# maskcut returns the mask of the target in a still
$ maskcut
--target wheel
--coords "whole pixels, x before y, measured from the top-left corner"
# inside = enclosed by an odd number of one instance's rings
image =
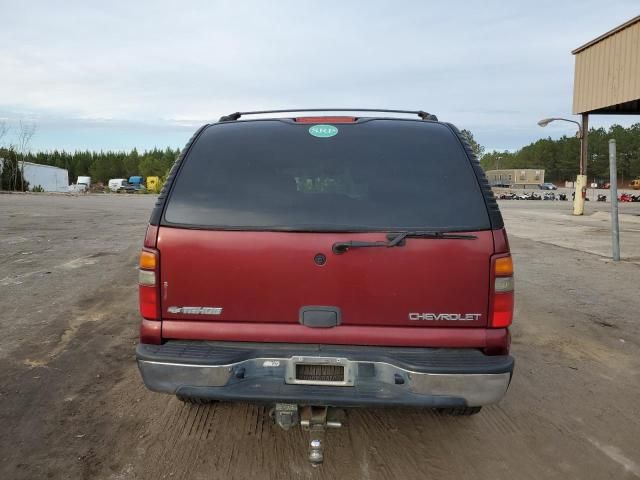
[[[475,407],[462,407],[440,408],[436,409],[437,412],[442,415],[457,416],[470,416],[479,413],[482,407],[479,406]]]
[[[198,405],[202,405],[212,403],[215,401],[210,399],[200,397],[184,396],[185,395],[176,394],[176,398],[182,402],[190,404]]]

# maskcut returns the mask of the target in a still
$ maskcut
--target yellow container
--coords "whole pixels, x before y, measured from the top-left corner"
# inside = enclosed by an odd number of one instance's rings
[[[146,185],[147,191],[155,192],[159,192],[161,186],[160,183],[160,178],[157,176],[150,176],[146,178]]]

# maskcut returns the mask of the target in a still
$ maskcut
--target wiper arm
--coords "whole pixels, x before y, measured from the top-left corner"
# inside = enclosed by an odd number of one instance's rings
[[[451,239],[472,240],[478,239],[475,235],[420,231],[406,231],[404,232],[387,234],[387,242],[379,241],[353,241],[337,242],[333,244],[332,248],[333,254],[342,254],[352,248],[387,247],[405,246],[405,238]]]
[[[333,254],[340,254],[344,253],[350,249],[353,248],[378,247],[386,247],[390,246],[388,242],[378,241],[373,242],[365,241],[347,241],[343,242],[337,242],[333,244],[332,248]]]

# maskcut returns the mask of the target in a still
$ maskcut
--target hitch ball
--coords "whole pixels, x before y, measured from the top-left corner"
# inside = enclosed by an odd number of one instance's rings
[[[309,460],[313,465],[315,467],[322,463],[324,458],[323,456],[322,441],[319,439],[314,439],[310,441]]]

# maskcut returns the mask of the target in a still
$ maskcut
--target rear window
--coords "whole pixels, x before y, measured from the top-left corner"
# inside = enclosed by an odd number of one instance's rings
[[[208,127],[193,144],[175,181],[166,206],[163,224],[206,228],[274,230],[351,231],[414,229],[439,230],[482,230],[491,228],[483,197],[472,167],[459,141],[450,129],[444,125],[417,121],[391,120],[372,120],[351,124],[336,124],[337,133],[329,137],[316,137],[309,132],[312,125],[285,120],[262,120],[219,124]]]

